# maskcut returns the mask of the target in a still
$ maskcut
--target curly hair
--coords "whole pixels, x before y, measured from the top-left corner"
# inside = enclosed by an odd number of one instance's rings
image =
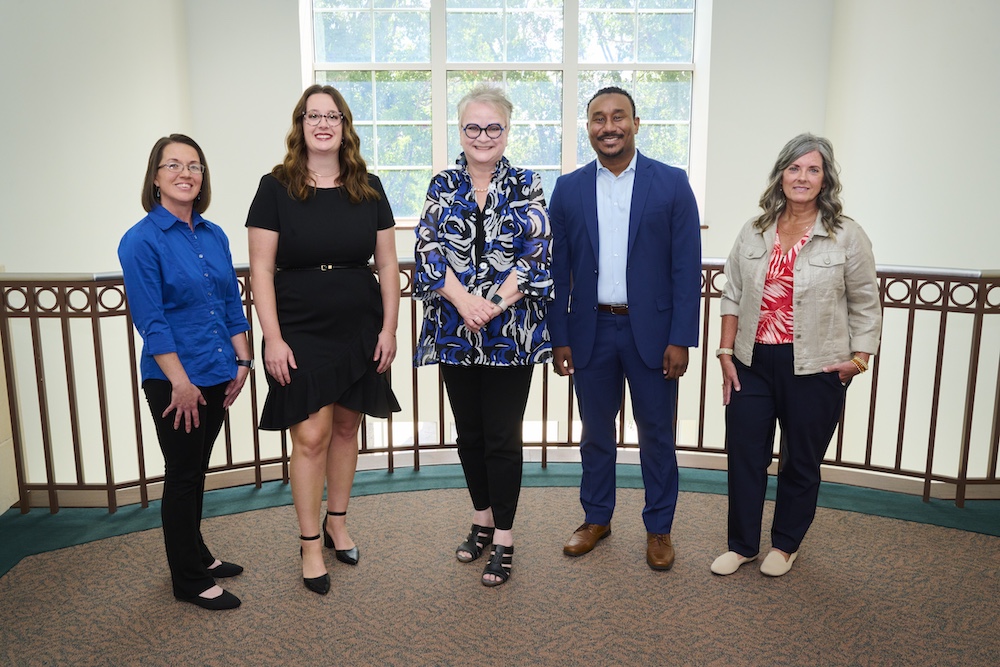
[[[199,157],[199,161],[205,168],[199,193],[193,205],[193,210],[199,213],[205,213],[211,201],[211,182],[207,162],[203,150],[194,140],[183,134],[175,133],[157,140],[151,150],[148,162],[142,190],[141,202],[145,211],[150,212],[160,203],[157,187],[154,182],[162,159],[164,149],[171,144],[177,143],[187,145],[195,149]]]
[[[294,107],[291,127],[286,137],[287,150],[283,161],[272,169],[272,175],[287,188],[288,193],[294,199],[303,201],[315,194],[315,187],[312,182],[307,165],[307,152],[303,125],[306,104],[309,97],[315,94],[325,94],[330,96],[343,116],[341,125],[343,142],[339,152],[340,168],[340,180],[349,200],[356,204],[364,200],[377,200],[380,194],[369,184],[367,165],[360,152],[360,140],[353,126],[353,117],[347,102],[338,90],[328,85],[314,84],[305,90]]]
[[[764,211],[756,220],[754,226],[762,231],[773,225],[786,206],[786,199],[782,189],[783,172],[796,160],[805,154],[815,151],[819,153],[823,162],[823,182],[817,201],[822,223],[828,233],[833,234],[841,225],[843,219],[850,219],[842,213],[843,207],[840,199],[841,185],[839,177],[839,168],[834,158],[832,145],[828,139],[805,133],[795,137],[786,144],[779,154],[771,172],[768,183],[759,201],[760,208]]]

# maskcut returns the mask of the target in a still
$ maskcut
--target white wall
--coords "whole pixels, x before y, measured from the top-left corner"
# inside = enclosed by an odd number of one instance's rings
[[[990,269],[1000,268],[1000,231],[994,199],[998,190],[1000,143],[1000,42],[995,34],[1000,21],[1000,3],[995,0],[837,0],[835,13],[831,76],[827,99],[827,133],[835,143],[844,181],[846,210],[869,231],[879,263]]]
[[[143,216],[139,192],[150,148],[159,137],[172,132],[188,133],[203,146],[212,172],[213,203],[206,216],[226,227],[237,263],[247,261],[243,223],[259,177],[281,159],[292,107],[301,91],[297,0],[48,0],[40,2],[0,1],[0,126],[5,127],[3,158],[0,164],[0,260],[10,272],[96,272],[120,270],[115,249],[123,232]]]
[[[807,131],[823,134],[834,0],[812,0],[806,3],[789,0],[713,0],[713,12],[706,187],[704,213],[703,254],[710,257],[726,257],[741,225],[759,210],[757,204],[770,170],[781,147],[796,134]]]

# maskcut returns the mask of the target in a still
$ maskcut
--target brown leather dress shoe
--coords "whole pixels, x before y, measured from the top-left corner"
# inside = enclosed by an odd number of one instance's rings
[[[593,550],[599,541],[607,537],[611,534],[611,530],[610,525],[601,525],[588,523],[584,523],[575,531],[569,540],[565,545],[563,550],[566,555],[575,557],[583,555]]]
[[[656,534],[647,532],[647,551],[646,556],[649,567],[655,570],[669,570],[673,565],[675,558],[674,550],[671,541],[670,534]]]

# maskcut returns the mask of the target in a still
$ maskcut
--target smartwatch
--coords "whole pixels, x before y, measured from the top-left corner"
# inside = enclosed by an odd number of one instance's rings
[[[489,299],[492,303],[496,305],[502,310],[504,310],[506,305],[504,299],[497,292]]]
[[[254,367],[254,359],[236,359],[237,366],[242,366],[252,370]]]

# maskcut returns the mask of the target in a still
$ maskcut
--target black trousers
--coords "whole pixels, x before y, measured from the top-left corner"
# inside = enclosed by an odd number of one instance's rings
[[[512,529],[521,485],[523,453],[522,424],[533,371],[533,365],[501,367],[440,365],[456,424],[458,452],[475,510],[492,509],[497,529]]]
[[[189,433],[185,432],[183,421],[178,429],[173,428],[174,413],[160,417],[170,403],[172,386],[168,381],[149,379],[142,384],[152,414],[165,464],[165,475],[161,509],[161,515],[167,559],[171,574],[174,596],[187,598],[196,596],[215,585],[215,581],[206,568],[216,560],[204,542],[200,530],[206,474],[213,445],[224,421],[225,413],[223,406],[226,383],[200,389],[208,404],[199,407],[200,425]]]
[[[820,467],[841,415],[846,395],[846,387],[842,385],[836,372],[794,375],[792,345],[757,345],[750,368],[734,359],[742,391],[733,391],[726,412],[726,443],[728,458],[729,511],[729,549],[749,558],[758,553],[767,480],[767,469],[771,461],[777,422],[782,430],[781,464],[778,472],[775,509],[771,532],[771,546],[787,553],[796,553],[814,518],[820,483]]]

